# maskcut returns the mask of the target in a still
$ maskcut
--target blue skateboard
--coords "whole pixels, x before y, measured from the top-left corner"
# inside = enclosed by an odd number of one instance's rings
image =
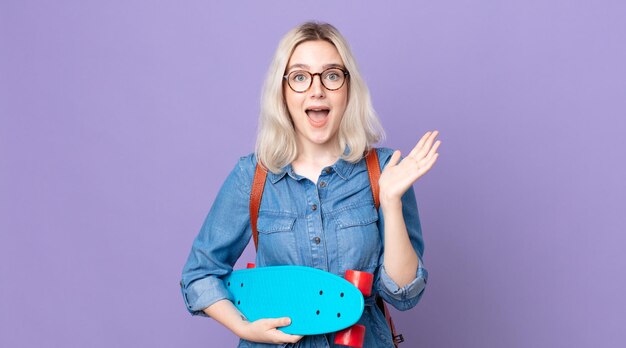
[[[304,266],[274,266],[270,267],[251,268],[234,271],[222,280],[232,295],[233,303],[249,321],[265,318],[289,317],[292,324],[278,329],[288,334],[305,335],[323,334],[342,330],[348,328],[347,332],[356,326],[357,335],[364,335],[364,327],[355,324],[360,318],[364,309],[364,293],[367,297],[371,293],[372,275],[364,272],[348,271],[346,275],[347,280],[331,273]],[[348,342],[353,342],[355,333],[344,332],[344,336],[348,334],[348,341],[335,342],[344,345]]]

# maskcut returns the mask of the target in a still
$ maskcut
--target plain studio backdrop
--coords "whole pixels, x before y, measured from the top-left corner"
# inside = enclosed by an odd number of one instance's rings
[[[626,5],[622,0],[439,1],[373,2],[351,1],[223,1],[2,1],[0,10],[0,347],[233,347],[238,339],[213,320],[188,315],[177,284],[192,242],[223,180],[239,158],[253,151],[262,82],[279,39],[294,26],[310,19],[331,22],[347,37],[371,91],[374,105],[388,134],[382,145],[408,152],[424,132],[438,128],[442,142],[438,164],[415,185],[426,247],[424,261],[431,275],[423,300],[410,312],[394,312],[397,327],[407,340],[401,347],[625,347],[625,215],[626,52]],[[249,248],[240,261],[253,261]]]

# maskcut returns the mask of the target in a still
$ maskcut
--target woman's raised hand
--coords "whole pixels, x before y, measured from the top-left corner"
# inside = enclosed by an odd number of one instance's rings
[[[439,135],[439,131],[428,131],[419,141],[409,154],[400,161],[401,153],[397,149],[393,154],[389,162],[382,173],[379,182],[381,204],[390,203],[399,203],[402,196],[414,182],[431,169],[438,157],[437,150],[441,143],[440,139],[435,142],[435,138]]]

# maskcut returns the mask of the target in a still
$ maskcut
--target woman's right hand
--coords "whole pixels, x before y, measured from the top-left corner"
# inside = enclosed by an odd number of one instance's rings
[[[229,299],[223,299],[216,302],[203,310],[207,316],[212,317],[230,330],[242,339],[254,342],[279,344],[288,343],[296,343],[304,336],[286,334],[276,328],[290,325],[291,319],[287,317],[268,319],[260,319],[253,322],[248,321]]]
[[[288,343],[296,343],[304,336],[287,334],[277,329],[279,327],[287,326],[291,323],[290,318],[286,317],[281,318],[261,319],[252,322],[246,321],[239,328],[236,333],[241,338],[253,342],[279,344]]]

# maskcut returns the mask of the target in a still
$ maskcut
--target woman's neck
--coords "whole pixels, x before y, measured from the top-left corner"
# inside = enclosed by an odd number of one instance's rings
[[[316,183],[317,179],[323,168],[334,164],[342,154],[337,143],[330,143],[321,145],[315,144],[306,144],[302,142],[298,142],[298,156],[292,163],[292,167],[295,172],[310,179],[312,181]]]
[[[338,139],[322,144],[315,144],[299,139],[297,141],[298,154],[295,162],[306,163],[325,166],[334,164],[344,151],[339,150]]]

